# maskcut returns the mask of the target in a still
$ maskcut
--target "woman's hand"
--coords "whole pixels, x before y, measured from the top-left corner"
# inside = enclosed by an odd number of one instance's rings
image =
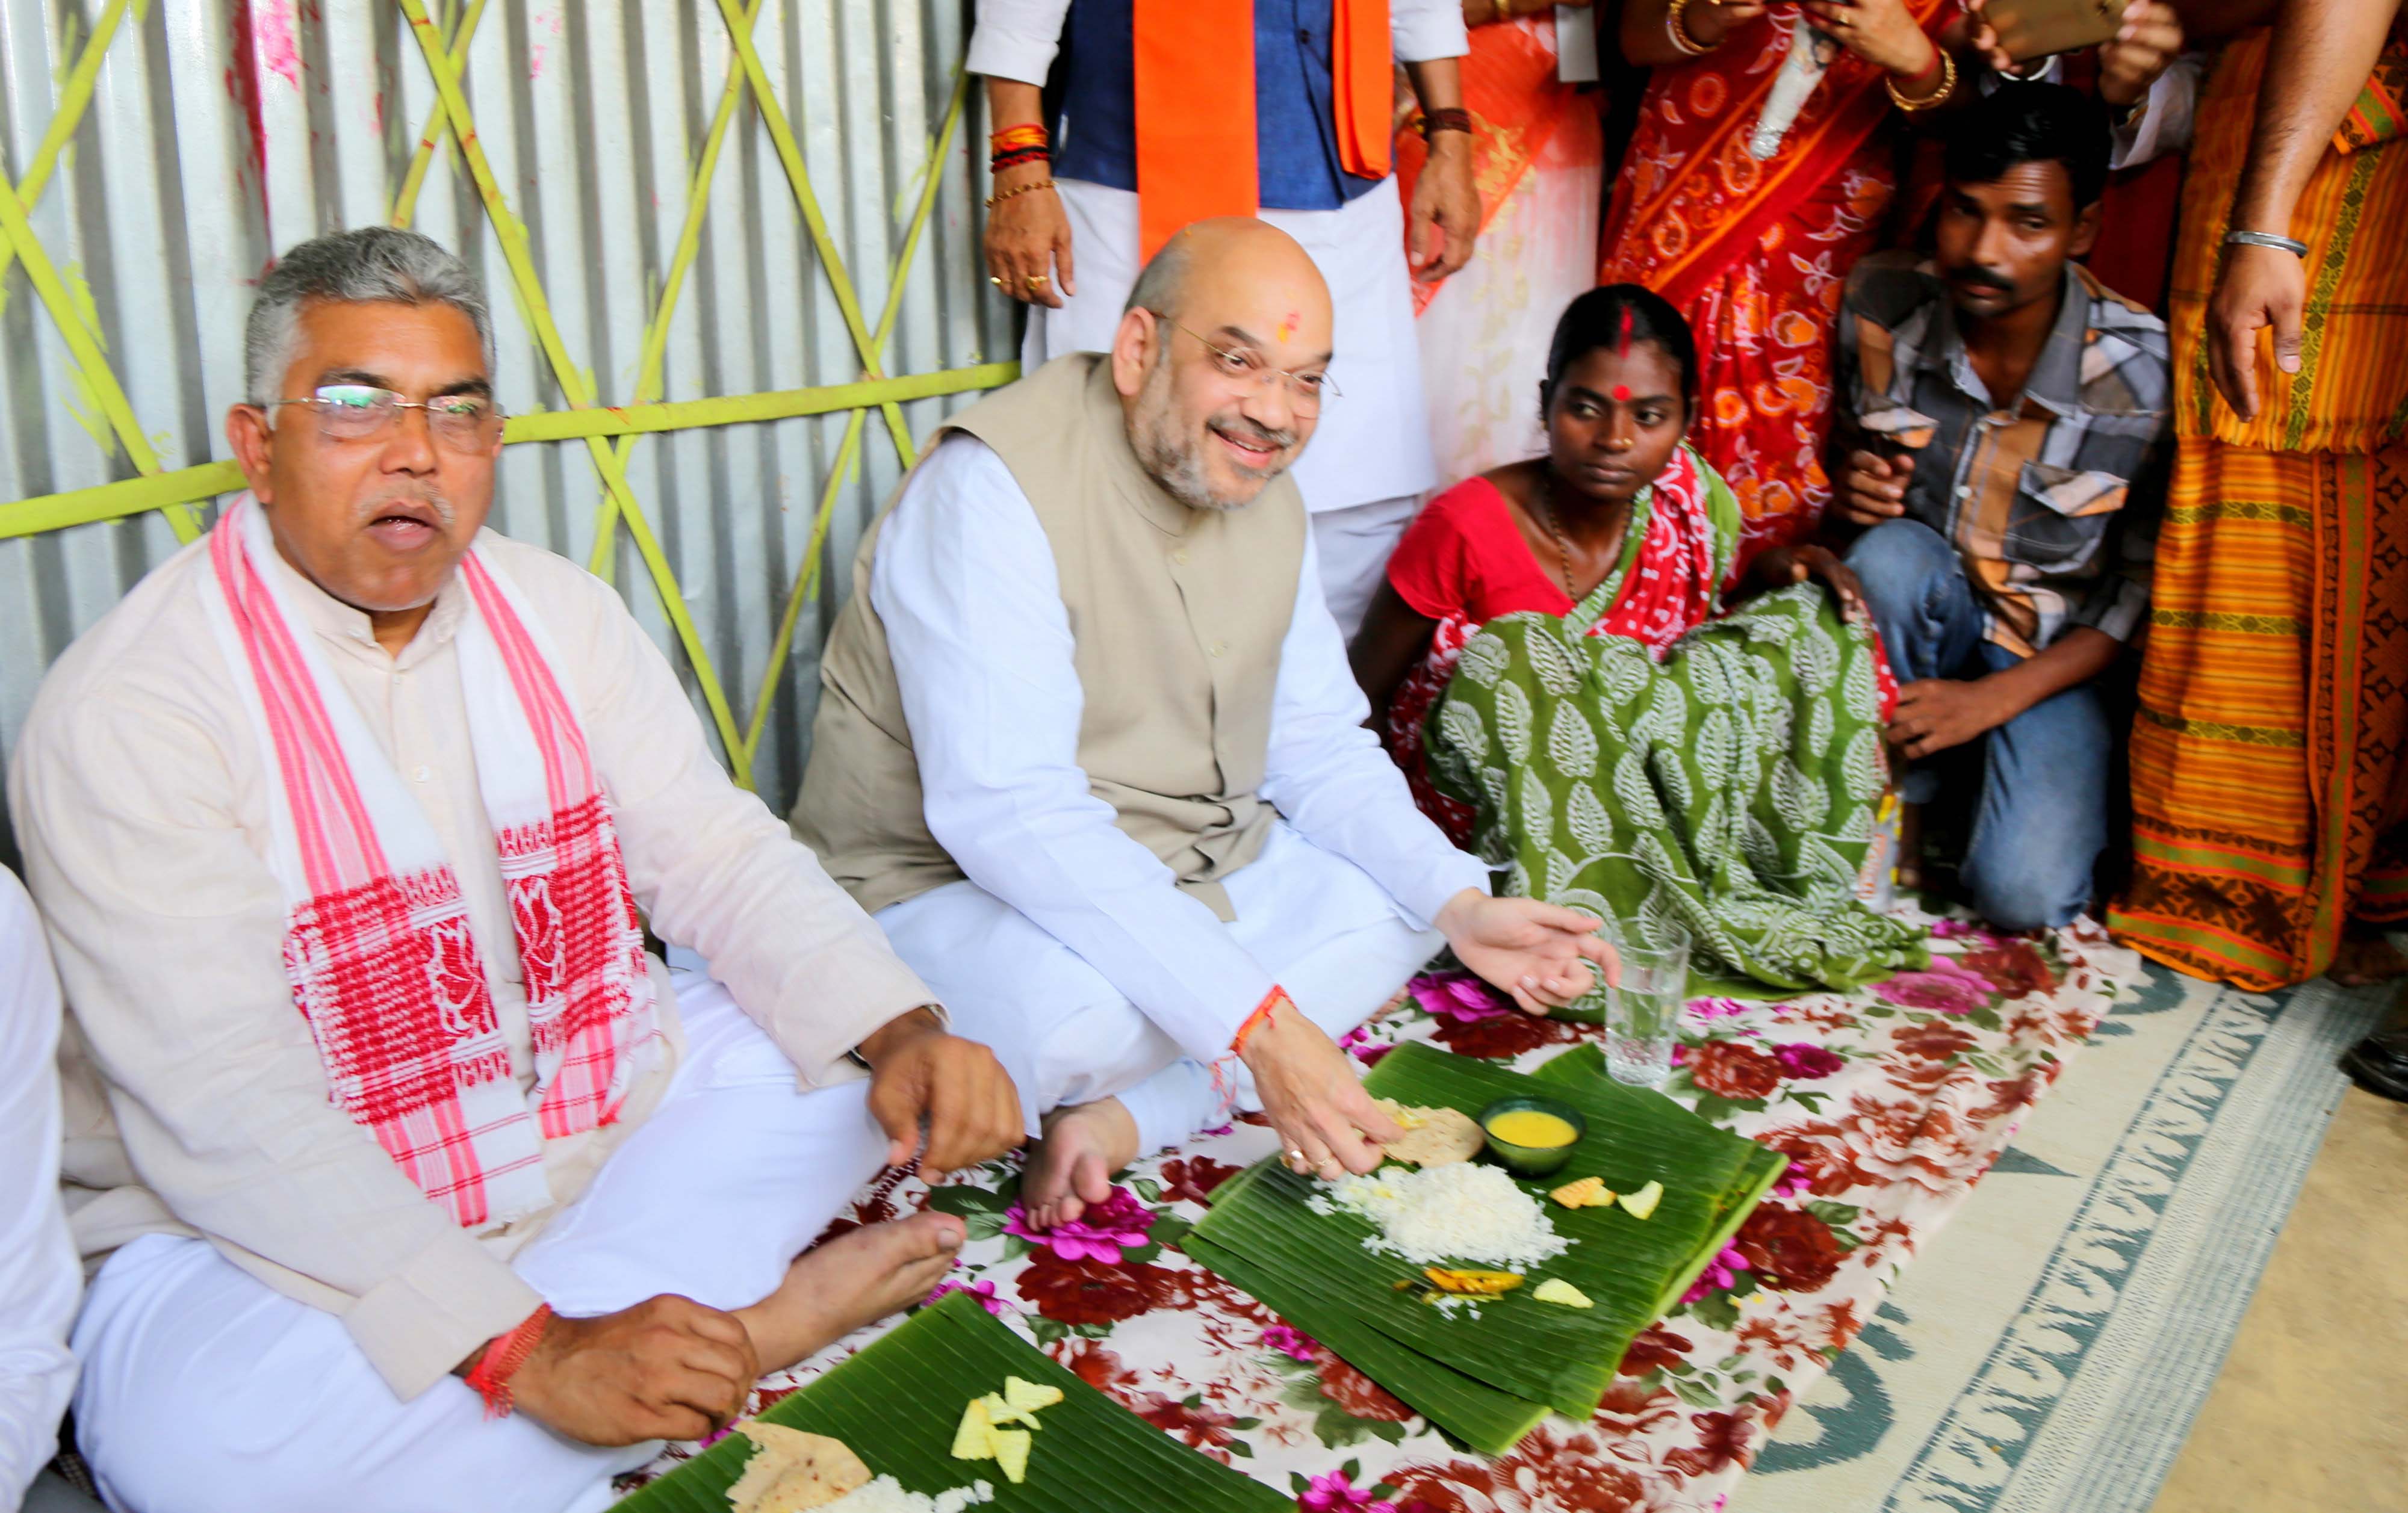
[[[1464,965],[1510,996],[1520,1009],[1536,1017],[1576,1002],[1594,990],[1599,978],[1608,982],[1618,980],[1619,963],[1612,947],[1598,934],[1598,921],[1581,911],[1526,898],[1497,898],[1468,889],[1452,899],[1434,921]]]
[[[1899,0],[1802,0],[1801,7],[1816,24],[1848,50],[1900,79],[1916,79],[1936,69],[1938,49]]]
[[[1027,189],[1028,185],[1045,182],[1051,176],[1051,164],[1040,162],[1010,168],[995,177],[996,202],[989,211],[982,246],[991,278],[1001,291],[1014,299],[1060,308],[1065,294],[1075,293],[1070,227],[1062,202],[1054,188]]]
[[[1775,549],[1758,554],[1748,574],[1753,592],[1764,592],[1813,579],[1826,584],[1839,603],[1842,620],[1851,624],[1862,622],[1868,615],[1860,580],[1837,554],[1826,547],[1813,544]]]
[[[1769,5],[1758,0],[1692,0],[1682,12],[1683,30],[1693,43],[1711,50],[1718,47],[1739,27],[1766,14]]]

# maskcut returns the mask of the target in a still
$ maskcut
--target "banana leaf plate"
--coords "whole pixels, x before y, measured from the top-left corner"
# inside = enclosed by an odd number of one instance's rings
[[[1703,1270],[1787,1163],[1775,1153],[1712,1125],[1660,1094],[1623,1087],[1578,1062],[1540,1079],[1411,1044],[1389,1054],[1365,1081],[1369,1092],[1412,1105],[1452,1106],[1474,1115],[1498,1098],[1540,1092],[1570,1102],[1585,1116],[1590,1133],[1560,1173],[1521,1186],[1541,1199],[1550,1188],[1593,1174],[1623,1192],[1658,1179],[1666,1193],[1655,1215],[1642,1222],[1619,1208],[1547,1209],[1555,1229],[1576,1242],[1569,1252],[1527,1269],[1533,1280],[1560,1276],[1588,1295],[1596,1306],[1581,1311],[1534,1302],[1526,1289],[1483,1302],[1478,1318],[1449,1317],[1394,1287],[1419,1268],[1364,1247],[1373,1226],[1352,1214],[1315,1214],[1306,1205],[1318,1187],[1273,1160],[1259,1163],[1216,1192],[1212,1211],[1183,1245],[1190,1254],[1318,1338],[1460,1441],[1494,1454],[1508,1449],[1551,1407],[1581,1420],[1593,1413],[1631,1339],[1670,1307]]]
[[[956,1292],[925,1308],[853,1357],[766,1410],[760,1419],[843,1440],[874,1473],[893,1476],[907,1490],[931,1494],[984,1479],[996,1488],[991,1508],[1002,1513],[1095,1513],[1101,1509],[1143,1507],[1154,1513],[1293,1513],[1293,1500],[1184,1447],[1064,1369],[988,1314],[970,1294]],[[1025,1483],[1010,1484],[993,1461],[955,1461],[949,1453],[963,1407],[1012,1376],[1062,1390],[1064,1401],[1040,1411]],[[752,1452],[752,1441],[733,1434],[709,1450],[616,1505],[614,1513],[729,1513],[725,1493]]]

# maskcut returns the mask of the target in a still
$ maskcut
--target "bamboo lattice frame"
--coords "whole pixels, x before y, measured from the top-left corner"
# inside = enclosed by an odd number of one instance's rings
[[[943,161],[967,107],[968,77],[957,68],[943,122],[930,144],[919,198],[889,275],[887,303],[871,328],[820,209],[799,146],[751,36],[764,0],[717,0],[735,54],[691,181],[685,221],[646,331],[631,403],[600,407],[586,375],[571,359],[553,318],[525,236],[482,150],[459,81],[489,0],[468,0],[447,38],[422,0],[397,0],[437,94],[392,207],[391,224],[409,225],[432,159],[448,138],[475,187],[504,256],[520,310],[570,408],[510,417],[504,435],[507,444],[583,442],[602,483],[592,569],[607,577],[624,526],[692,669],[734,778],[747,786],[799,616],[817,595],[824,540],[842,485],[857,466],[867,416],[876,409],[905,468],[916,459],[901,402],[999,386],[1017,376],[1017,364],[1001,363],[890,378],[882,362],[901,305],[906,279],[938,196]],[[739,722],[626,471],[636,442],[646,434],[840,412],[851,412],[748,717]],[[847,384],[674,402],[660,401],[669,325],[700,242],[708,197],[724,145],[749,93],[767,131],[858,357],[863,378]],[[33,231],[29,217],[89,107],[106,53],[131,8],[138,22],[148,0],[108,0],[63,86],[58,107],[36,151],[17,183],[0,172],[0,278],[20,261],[113,437],[140,476],[110,484],[0,503],[0,540],[160,511],[185,543],[203,530],[195,506],[244,486],[239,469],[229,461],[164,471],[107,359],[100,337]]]

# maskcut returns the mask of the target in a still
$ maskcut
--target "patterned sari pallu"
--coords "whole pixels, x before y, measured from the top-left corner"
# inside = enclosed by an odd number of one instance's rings
[[[534,1088],[520,1090],[455,874],[434,828],[339,684],[275,578],[273,542],[260,507],[246,493],[211,533],[212,620],[236,677],[246,688],[261,749],[274,753],[271,865],[288,903],[285,969],[327,1073],[330,1099],[372,1134],[398,1167],[466,1228],[505,1221],[551,1206],[542,1143],[614,1122],[630,1085],[662,1054],[652,982],[611,812],[579,722],[516,589],[474,550],[458,567],[468,599],[455,639],[480,792],[495,835],[523,979],[534,1058]]]
[[[1661,646],[1612,629],[1626,569],[1617,569],[1569,618],[1530,611],[1501,616],[1470,635],[1424,731],[1431,785],[1473,812],[1472,849],[1510,869],[1506,892],[1588,910],[1654,941],[1677,923],[1696,940],[1700,971],[1722,970],[1781,988],[1853,987],[1928,960],[1917,927],[1869,911],[1855,897],[1888,774],[1882,729],[1895,694],[1870,628],[1843,621],[1820,586],[1803,583],[1765,594]],[[1633,533],[1653,525],[1673,473],[1634,505]],[[1708,489],[1723,485],[1700,466]]]

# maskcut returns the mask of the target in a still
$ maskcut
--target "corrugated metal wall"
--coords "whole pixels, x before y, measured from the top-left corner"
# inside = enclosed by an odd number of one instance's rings
[[[80,302],[164,469],[223,458],[222,415],[240,389],[240,331],[254,283],[276,251],[325,230],[387,220],[437,93],[397,0],[146,0],[124,12],[70,149],[29,214],[34,232]],[[606,405],[632,400],[644,335],[675,252],[702,146],[735,58],[728,29],[713,0],[491,0],[460,75],[484,150],[526,234],[564,342]],[[761,0],[754,45],[799,143],[839,254],[874,326],[952,94],[970,21],[969,0]],[[636,444],[627,469],[739,721],[749,716],[847,413],[648,435]],[[748,97],[710,184],[700,248],[669,329],[662,399],[678,400],[851,382],[863,371],[767,131]],[[153,514],[0,542],[0,748],[12,741],[48,662],[177,544],[165,521]],[[0,502],[120,480],[136,470],[108,435],[21,261],[0,282]],[[908,277],[884,371],[899,376],[1010,359],[1011,314],[985,285],[976,243],[980,127],[976,95],[942,158],[940,192]],[[799,626],[757,759],[756,786],[776,805],[793,793],[816,688],[810,670],[862,523],[898,474],[895,446],[873,417],[832,519],[819,603]],[[0,0],[0,171],[22,182],[107,0]],[[499,389],[512,412],[564,407],[563,394],[521,315],[502,253],[473,184],[448,139],[435,155],[411,223],[465,254],[486,278],[499,325]],[[507,449],[493,523],[582,561],[592,552],[600,484],[583,444],[518,444]],[[638,615],[684,666],[636,553],[619,550],[614,572]],[[915,437],[967,394],[905,404]],[[449,0],[427,7],[448,31],[463,7]]]

